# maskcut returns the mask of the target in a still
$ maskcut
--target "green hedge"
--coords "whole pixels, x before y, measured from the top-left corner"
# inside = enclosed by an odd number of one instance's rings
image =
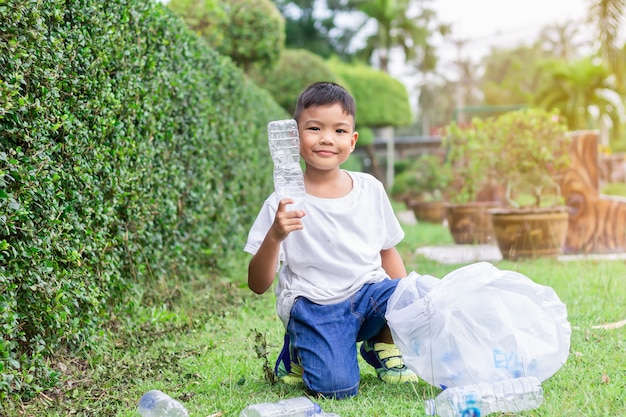
[[[354,96],[357,104],[357,124],[372,127],[378,127],[391,126],[398,127],[410,125],[413,119],[408,93],[401,81],[384,72],[362,64],[354,63],[345,63],[335,58],[328,61],[331,69],[342,79],[346,81],[346,86]]]
[[[163,5],[143,0],[120,0],[46,1],[10,0],[0,3],[0,249],[0,399],[14,393],[26,397],[56,383],[59,376],[46,365],[46,358],[61,349],[91,348],[111,315],[131,312],[136,299],[131,288],[154,281],[184,276],[200,269],[217,267],[228,251],[239,250],[261,202],[271,190],[271,163],[266,143],[266,125],[269,120],[288,117],[267,93],[248,81],[230,60],[215,53]]]
[[[271,93],[274,98],[289,114],[293,115],[298,97],[302,91],[312,83],[320,81],[329,81],[344,85],[345,83],[328,65],[327,61],[312,52],[302,49],[286,49],[282,53],[276,67],[266,70],[257,69],[250,72],[250,77],[259,85]]]

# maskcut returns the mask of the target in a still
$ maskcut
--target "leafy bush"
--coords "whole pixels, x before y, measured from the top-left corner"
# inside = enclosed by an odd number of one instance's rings
[[[172,10],[183,18],[189,27],[204,38],[211,46],[224,55],[228,56],[247,72],[252,64],[256,63],[261,67],[272,67],[277,61],[285,43],[285,25],[284,18],[274,4],[269,0],[172,0],[167,4]]]
[[[355,98],[357,105],[357,124],[372,127],[392,126],[396,127],[410,125],[413,118],[408,95],[406,88],[401,82],[388,74],[363,64],[348,64],[332,58],[329,62],[330,67],[346,82],[346,86]]]
[[[284,47],[285,41],[285,23],[282,15],[270,0],[228,0],[223,2],[230,21],[225,25],[221,25],[221,31],[224,35],[224,42],[216,49],[221,53],[230,57],[248,73],[252,64],[256,64],[263,68],[271,68],[276,64]]]
[[[321,57],[303,49],[286,49],[282,53],[277,64],[273,69],[267,70],[256,69],[250,72],[250,76],[260,86],[269,91],[272,96],[289,114],[293,114],[298,96],[306,87],[315,82],[322,81],[328,81],[335,82],[345,87],[345,82],[334,72],[329,67],[326,61]]]
[[[270,96],[247,80],[229,59],[216,54],[163,5],[139,0],[40,2],[9,0],[0,7],[0,153],[0,399],[16,393],[25,398],[56,383],[59,377],[47,364],[47,358],[62,349],[82,350],[94,346],[103,326],[114,315],[130,313],[138,301],[134,286],[182,278],[201,268],[218,268],[228,251],[239,250],[260,203],[271,190],[271,163],[266,143],[266,122],[286,115]]]
[[[166,4],[170,9],[183,18],[188,27],[207,41],[208,44],[215,49],[219,48],[224,41],[224,34],[221,28],[229,24],[229,17],[225,9],[221,0],[171,0]]]
[[[488,150],[499,157],[493,159],[492,166],[495,177],[506,187],[506,200],[512,207],[529,206],[540,207],[564,204],[559,183],[559,176],[571,163],[569,148],[571,139],[566,133],[567,127],[558,110],[548,111],[537,108],[528,108],[504,113],[496,117],[487,118],[478,125],[485,135]]]
[[[445,164],[442,156],[432,153],[424,153],[409,162],[407,166],[402,168],[396,175],[391,191],[391,195],[396,199],[401,200],[408,197],[413,197],[420,196],[422,201],[441,201],[447,199],[448,187],[452,184],[453,178],[453,173],[449,165]]]
[[[483,129],[483,120],[475,117],[469,126],[462,126],[453,121],[446,128],[442,137],[442,143],[447,151],[446,163],[455,175],[451,187],[450,200],[455,203],[468,203],[476,201],[481,190],[490,184],[492,180],[492,168],[495,154],[491,148],[491,144],[488,137]]]

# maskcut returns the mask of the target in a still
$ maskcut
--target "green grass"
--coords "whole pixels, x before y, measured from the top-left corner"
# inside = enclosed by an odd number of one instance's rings
[[[165,306],[146,308],[134,324],[122,322],[118,324],[112,348],[105,344],[101,352],[93,352],[80,359],[61,356],[55,360],[68,376],[61,387],[25,404],[7,403],[0,411],[1,416],[138,416],[135,409],[141,394],[151,389],[160,389],[182,401],[192,417],[235,416],[248,404],[302,395],[301,388],[266,381],[265,369],[272,366],[281,346],[283,328],[274,310],[274,296],[271,291],[259,296],[249,291],[245,284],[248,256],[242,253],[233,258],[227,275],[192,283],[178,295],[176,310]],[[626,327],[613,330],[593,329],[594,325],[626,320],[626,263],[622,261],[596,261],[588,260],[560,262],[551,258],[513,262],[505,261],[496,264],[499,268],[519,271],[541,284],[551,286],[567,306],[573,330],[569,360],[555,375],[544,382],[545,402],[539,409],[518,414],[522,416],[626,416]],[[423,401],[438,394],[439,390],[425,383],[397,386],[386,385],[377,380],[373,370],[362,362],[362,380],[359,396],[343,401],[320,400],[323,409],[343,417],[384,416],[424,416]],[[409,270],[441,277],[462,265],[442,265],[414,254],[416,246],[452,243],[449,233],[442,225],[405,225],[406,237],[399,248]]]
[[[615,196],[622,197],[626,197],[626,183],[608,183],[603,186],[601,192],[603,194]]]

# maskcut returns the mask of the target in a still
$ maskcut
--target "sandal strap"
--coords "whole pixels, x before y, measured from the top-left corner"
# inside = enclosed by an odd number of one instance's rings
[[[398,348],[394,345],[380,342],[374,344],[374,349],[380,361],[388,368],[401,368],[405,366],[400,352]]]

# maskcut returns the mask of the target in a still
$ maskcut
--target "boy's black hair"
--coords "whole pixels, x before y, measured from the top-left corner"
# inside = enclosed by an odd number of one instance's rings
[[[352,116],[355,121],[356,117],[356,104],[354,99],[346,89],[339,85],[333,82],[315,82],[306,88],[300,95],[297,101],[294,113],[294,119],[298,121],[303,111],[308,108],[316,106],[328,106],[339,103],[345,113]]]

